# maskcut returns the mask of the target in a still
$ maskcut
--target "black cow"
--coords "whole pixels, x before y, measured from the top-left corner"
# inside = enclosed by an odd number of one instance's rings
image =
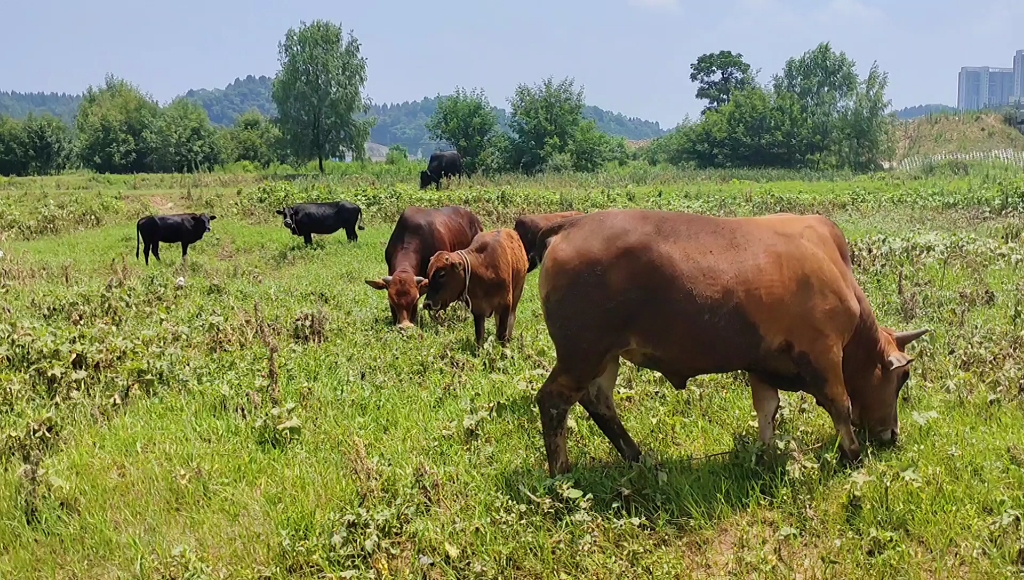
[[[159,246],[160,242],[169,243],[180,243],[182,248],[182,261],[187,263],[187,254],[188,246],[201,240],[205,234],[211,230],[211,222],[217,218],[213,215],[190,213],[142,217],[137,223],[137,239],[136,258],[139,259],[139,245],[140,239],[144,246],[145,261],[147,266],[151,249],[154,257],[160,261]]]
[[[462,176],[463,172],[463,160],[460,154],[456,151],[445,151],[441,152],[435,152],[430,156],[427,169],[420,174],[420,189],[427,189],[432,183],[436,185],[436,189],[440,189],[442,179],[448,177]]]
[[[363,230],[361,208],[355,204],[345,201],[320,203],[301,203],[274,212],[283,217],[283,224],[294,235],[303,237],[306,245],[312,245],[312,234],[325,235],[333,234],[340,229],[345,229],[348,240],[353,243],[358,240],[356,229]]]

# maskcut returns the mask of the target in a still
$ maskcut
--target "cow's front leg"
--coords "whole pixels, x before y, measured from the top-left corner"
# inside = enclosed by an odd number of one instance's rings
[[[758,420],[759,439],[766,448],[771,448],[774,438],[777,414],[780,402],[778,390],[754,375],[749,375],[752,394],[753,404]]]
[[[475,337],[477,346],[482,346],[484,343],[485,325],[486,317],[481,314],[473,313],[475,332]]]

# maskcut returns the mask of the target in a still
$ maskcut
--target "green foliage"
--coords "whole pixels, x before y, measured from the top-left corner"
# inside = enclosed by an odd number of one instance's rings
[[[887,76],[875,65],[864,80],[858,79],[854,62],[843,53],[835,53],[826,42],[797,58],[790,59],[781,75],[775,76],[771,89],[754,85],[732,91],[727,103],[708,108],[699,123],[685,124],[650,148],[646,155],[650,161],[693,165],[699,167],[761,167],[874,170],[893,155],[893,124],[886,112],[890,104],[885,95]]]
[[[28,175],[29,171],[27,140],[23,123],[4,115],[0,115],[0,176],[19,176]]]
[[[299,161],[318,160],[319,169],[323,174],[323,161],[350,151],[356,159],[361,159],[373,120],[356,118],[369,109],[361,91],[366,82],[366,61],[360,54],[360,42],[351,34],[346,38],[340,26],[324,20],[317,20],[308,25],[303,22],[299,29],[289,29],[279,47],[280,71],[274,81],[273,98],[279,112],[279,126],[291,152]]]
[[[462,88],[457,88],[453,94],[439,99],[439,103],[436,110],[425,126],[433,138],[448,143],[463,156],[466,172],[471,175],[478,170],[479,159],[498,130],[497,119],[490,104],[482,90],[477,89],[469,92]]]
[[[238,116],[232,127],[223,133],[225,158],[231,162],[245,161],[253,163],[265,168],[276,162],[281,161],[280,151],[283,147],[282,136],[275,123],[256,110],[251,110]]]
[[[690,81],[698,84],[696,98],[708,101],[708,105],[704,108],[704,113],[728,104],[734,92],[751,88],[755,83],[754,75],[749,64],[743,60],[743,55],[724,50],[717,53],[710,53],[702,55],[691,66]]]
[[[100,173],[140,173],[152,170],[154,149],[153,137],[159,111],[157,103],[127,81],[108,75],[102,88],[96,89],[89,87],[86,92],[76,120],[78,157],[84,167]]]
[[[56,117],[68,125],[73,124],[79,107],[82,101],[82,95],[71,95],[63,93],[44,93],[40,92],[28,93],[21,93],[13,91],[0,91],[0,115],[12,117],[17,120],[23,120],[31,114],[37,116],[48,114]]]
[[[188,173],[211,169],[222,161],[220,141],[216,131],[211,125],[204,109],[194,102],[180,98],[161,110],[151,140],[155,147],[155,165],[158,170],[167,172]]]
[[[223,89],[195,89],[187,91],[183,97],[199,104],[205,109],[212,124],[221,127],[231,127],[236,123],[239,117],[254,110],[266,117],[276,116],[276,108],[272,99],[273,79],[266,76],[247,75],[244,79],[237,78]]]
[[[401,165],[408,162],[408,151],[402,145],[394,145],[388,149],[385,160],[385,163],[389,165]]]
[[[893,113],[897,119],[904,121],[914,120],[918,118],[932,115],[949,114],[956,113],[957,109],[948,105],[936,104],[928,104],[908,107],[898,110]]]
[[[33,175],[49,175],[61,173],[68,165],[71,159],[71,140],[70,129],[63,121],[48,114],[37,116],[30,114],[24,122],[25,143],[28,156],[29,173]]]

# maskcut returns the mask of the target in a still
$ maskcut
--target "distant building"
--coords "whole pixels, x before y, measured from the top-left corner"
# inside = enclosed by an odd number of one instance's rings
[[[984,109],[982,108],[1005,106],[1009,104],[1015,92],[1015,69],[991,67],[963,67],[959,73],[958,84],[958,109],[962,111]]]
[[[1014,95],[1018,101],[1024,100],[1024,50],[1018,50],[1014,58],[1014,64],[1013,68],[1014,74]]]

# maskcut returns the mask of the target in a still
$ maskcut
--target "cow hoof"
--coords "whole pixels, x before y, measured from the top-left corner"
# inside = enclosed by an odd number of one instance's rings
[[[843,461],[848,464],[855,464],[859,462],[861,458],[861,451],[859,446],[855,446],[850,449],[840,449],[840,456]]]

